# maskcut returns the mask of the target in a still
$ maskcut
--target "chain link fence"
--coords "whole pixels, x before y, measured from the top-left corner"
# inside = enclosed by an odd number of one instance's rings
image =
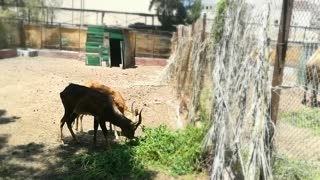
[[[283,155],[291,160],[303,162],[309,165],[315,166],[319,171],[320,157],[320,110],[317,105],[313,105],[311,99],[314,92],[319,93],[318,86],[320,63],[318,47],[320,47],[320,2],[307,0],[295,0],[293,6],[286,57],[285,61],[284,72],[280,101],[279,111],[277,124],[276,143],[276,153]],[[273,71],[273,65],[275,65],[275,59],[277,40],[279,30],[282,1],[271,1],[273,14],[271,22],[272,26],[270,33],[271,43],[271,71]],[[313,174],[315,179],[320,178],[315,174]],[[304,102],[304,95],[306,92],[306,102]],[[272,77],[272,72],[269,73]]]

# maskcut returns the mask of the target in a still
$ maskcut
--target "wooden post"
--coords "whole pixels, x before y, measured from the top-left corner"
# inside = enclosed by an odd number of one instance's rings
[[[200,90],[203,89],[205,77],[205,68],[207,63],[206,58],[206,48],[204,48],[203,52],[200,53],[200,66],[202,67],[201,70],[199,79],[200,83],[199,82],[200,88]],[[203,16],[203,20],[202,24],[203,24],[201,35],[201,43],[204,43],[206,36],[206,25],[207,17],[206,12]],[[200,97],[200,93],[202,92],[197,92],[195,100],[196,99],[198,99],[198,101],[195,106],[194,113],[196,113],[198,112],[200,108],[200,102],[199,104]]]
[[[283,0],[283,4],[280,23],[277,43],[276,50],[276,55],[274,67],[272,84],[272,88],[276,87],[282,84],[283,80],[285,62],[287,47],[289,35],[290,26],[294,0]],[[271,106],[271,119],[275,125],[277,123],[277,119],[279,107],[281,89],[272,89]]]
[[[202,22],[203,24],[201,36],[201,43],[204,43],[206,36],[206,25],[207,17],[206,13],[204,13],[203,18],[203,22]],[[203,52],[200,53],[200,61],[202,61],[201,63],[203,67],[205,67],[207,63],[206,58],[206,48],[204,48]],[[201,88],[199,89],[202,89],[204,82],[205,76],[205,72],[202,72],[200,76],[201,76],[200,79],[200,86]],[[200,103],[199,102],[196,108],[196,111],[198,111],[200,107]],[[194,28],[194,24],[193,22],[192,28]],[[201,96],[197,97],[200,98],[200,97]],[[199,94],[200,96],[200,93]]]
[[[40,49],[44,48],[43,47],[43,28],[44,30],[43,25],[43,21],[41,24],[40,31],[41,35],[40,42]]]
[[[132,50],[131,46],[130,37],[130,31],[127,29],[123,29],[124,49],[125,47],[124,52],[124,61],[122,67],[123,65],[123,69],[128,68],[128,67],[133,65],[134,63],[133,64],[134,59]]]
[[[154,58],[155,48],[155,36],[154,31],[151,32],[153,32],[152,36],[153,35],[152,49],[152,58]]]
[[[24,22],[23,20],[19,20],[19,28],[20,42],[20,46],[24,48],[26,47],[26,41],[24,27]]]
[[[48,25],[49,19],[49,8],[47,6],[46,13],[46,22]]]
[[[105,24],[104,23],[104,18],[105,14],[106,13],[102,12],[101,17],[101,25]]]
[[[204,42],[206,34],[206,18],[207,20],[206,16],[207,18],[206,13],[204,13],[203,20],[203,25],[201,37],[201,41]],[[192,27],[194,27],[193,25]]]
[[[81,52],[81,25],[79,25],[79,52]]]
[[[74,11],[72,11],[72,26],[74,23]],[[74,0],[72,0],[72,10],[74,7]]]
[[[62,47],[62,35],[61,24],[60,22],[58,28],[59,26],[59,48],[61,51]]]

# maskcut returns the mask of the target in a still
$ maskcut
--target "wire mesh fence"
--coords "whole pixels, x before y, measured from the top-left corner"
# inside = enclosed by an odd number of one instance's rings
[[[199,76],[191,70],[199,71],[199,63],[190,52],[201,52],[203,47],[207,47],[206,60],[215,62],[214,69],[211,75],[213,79],[220,77],[221,82],[216,79],[210,92],[215,88],[221,90],[215,92],[221,94],[212,94],[215,98],[216,104],[221,102],[220,106],[212,109],[211,116],[216,128],[211,135],[217,138],[229,136],[222,132],[232,128],[231,133],[235,140],[230,149],[223,149],[219,153],[215,151],[217,160],[228,150],[239,150],[238,154],[244,155],[240,161],[245,161],[254,139],[259,137],[259,133],[263,133],[256,124],[260,122],[257,113],[268,122],[268,113],[263,110],[263,106],[268,106],[270,98],[266,89],[271,88],[271,82],[274,70],[278,38],[280,25],[280,19],[282,8],[282,1],[271,0],[267,2],[246,0],[241,2],[243,7],[248,7],[249,18],[240,15],[245,12],[241,8],[230,10],[230,14],[239,10],[238,18],[233,21],[229,20],[230,26],[224,26],[223,37],[226,44],[218,44],[218,52],[211,49],[211,45],[216,48],[216,44],[207,44],[196,47],[200,43],[199,39],[200,35],[190,29],[192,27],[179,27],[173,38],[173,53],[170,58],[166,76],[174,80],[178,93],[184,92],[189,99],[182,97],[180,107],[186,101],[190,111],[196,104],[190,101],[190,97],[196,94],[191,89],[195,89],[199,92],[204,89],[195,83],[191,84],[185,83]],[[281,88],[280,102],[278,120],[276,125],[275,150],[273,154],[275,158],[272,168],[275,179],[293,179],[297,177],[304,179],[317,179],[319,170],[320,129],[320,112],[318,107],[312,107],[310,98],[313,93],[305,90],[307,79],[312,79],[308,89],[315,89],[319,79],[317,74],[320,70],[317,63],[319,43],[320,27],[314,14],[318,14],[319,5],[313,1],[296,0],[294,4],[285,64],[283,82]],[[262,15],[265,9],[260,8],[267,3],[270,9],[269,23],[267,28],[263,30]],[[263,53],[262,49],[266,48],[263,39],[263,35],[257,33],[266,30],[270,43],[268,58]],[[208,40],[204,43],[213,42],[211,37],[215,35],[211,27],[206,29]],[[306,91],[308,102],[306,105],[301,103]],[[264,77],[262,71],[268,69],[269,78]],[[217,151],[217,146],[222,146],[228,142],[222,140],[220,144],[215,144]],[[219,113],[226,113],[217,124]],[[258,99],[263,96],[267,97],[267,103],[258,104],[266,99]],[[270,60],[263,68],[263,61],[265,57]],[[209,20],[213,27],[217,25],[213,18]],[[259,86],[266,80],[270,82],[264,86]],[[219,162],[211,167],[219,169]],[[252,112],[251,107],[256,109],[251,116],[247,114]],[[240,133],[240,139],[236,139],[235,133]],[[222,58],[221,63],[217,63],[218,58]],[[313,61],[312,68],[307,67]],[[258,154],[263,156],[260,151],[256,149]],[[248,38],[240,39],[247,34]],[[241,124],[241,118],[246,118]],[[233,145],[241,142],[239,146]],[[195,51],[190,50],[195,46]],[[217,137],[220,131],[222,135]],[[231,17],[224,17],[225,20]],[[198,77],[197,81],[202,81]],[[229,137],[230,141],[234,140]],[[248,168],[245,164],[243,167]]]
[[[287,168],[295,168],[292,166],[297,166],[305,171],[304,179],[318,179],[320,168],[320,120],[319,107],[313,106],[311,100],[314,93],[318,93],[318,66],[317,51],[320,46],[320,26],[318,17],[320,1],[306,0],[293,0],[293,6],[287,48],[284,67],[283,80],[281,87],[280,102],[277,125],[276,123],[275,156],[287,158],[286,162],[283,166]],[[271,1],[272,11],[271,26],[269,35],[271,40],[270,77],[276,65],[275,61],[277,45],[277,37],[279,32],[280,20],[280,13],[282,9],[282,1]],[[306,103],[303,95],[306,94]]]
[[[319,70],[318,48],[320,47],[320,24],[319,13],[320,1],[295,0],[293,6],[287,53],[285,62],[283,82],[281,95],[279,119],[277,126],[278,132],[276,141],[278,153],[282,153],[291,158],[306,161],[313,164],[319,164],[320,160],[320,112],[317,101],[314,105],[313,94],[319,92],[318,87],[319,80],[318,76]],[[273,47],[273,52],[275,52],[275,43]],[[303,98],[306,92],[306,99]]]

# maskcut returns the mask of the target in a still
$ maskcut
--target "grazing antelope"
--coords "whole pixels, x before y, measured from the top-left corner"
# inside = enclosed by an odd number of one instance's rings
[[[65,111],[60,123],[60,135],[61,141],[63,136],[62,131],[65,122],[74,140],[78,143],[78,141],[72,129],[72,123],[74,122],[75,118],[82,114],[88,114],[94,116],[94,145],[96,145],[96,136],[98,125],[100,125],[106,140],[107,145],[109,146],[107,135],[107,131],[105,123],[107,121],[121,128],[123,135],[130,139],[133,138],[136,130],[142,121],[142,109],[140,110],[139,115],[139,120],[135,123],[123,115],[119,113],[114,109],[114,105],[112,97],[110,94],[105,94],[87,87],[71,83],[60,93],[60,97]]]

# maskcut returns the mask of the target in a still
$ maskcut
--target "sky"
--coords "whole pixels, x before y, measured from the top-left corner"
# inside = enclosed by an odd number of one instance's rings
[[[202,4],[205,5],[210,5],[214,4],[215,1],[218,1],[216,0],[202,0]],[[195,0],[184,0],[185,5],[189,5],[187,4],[190,3]]]

